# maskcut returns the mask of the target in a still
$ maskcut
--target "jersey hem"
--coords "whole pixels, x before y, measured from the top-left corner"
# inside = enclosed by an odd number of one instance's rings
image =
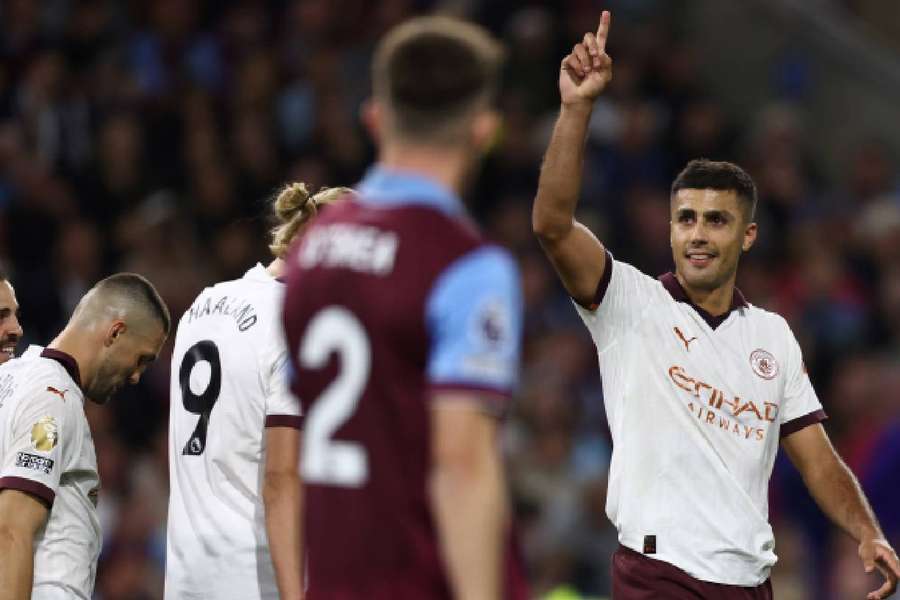
[[[821,422],[829,418],[822,408],[802,416],[788,421],[781,425],[780,432],[780,438],[783,438],[807,427]]]
[[[0,489],[11,489],[27,493],[35,497],[49,508],[53,505],[55,497],[55,492],[45,485],[39,482],[22,477],[12,476],[0,477]]]
[[[620,541],[620,546],[650,560],[656,560],[667,564],[681,571],[691,578],[701,582],[741,588],[753,588],[764,584],[770,577],[770,573],[765,575],[762,579],[749,580],[737,583],[720,578],[709,576],[700,575],[688,571],[685,565],[678,564],[674,561],[667,558],[666,554],[655,554],[651,555],[645,554],[640,550],[635,548],[629,543]]]
[[[303,425],[303,417],[295,415],[273,414],[271,415],[267,415],[265,419],[265,427],[289,427],[297,429],[302,429]]]

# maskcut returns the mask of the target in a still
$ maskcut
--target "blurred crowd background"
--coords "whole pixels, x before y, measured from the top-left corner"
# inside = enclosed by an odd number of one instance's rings
[[[206,284],[239,276],[257,261],[266,261],[266,210],[273,193],[283,182],[301,180],[312,186],[354,184],[373,158],[373,147],[359,125],[358,111],[369,90],[369,64],[374,43],[389,27],[414,14],[442,8],[480,21],[506,42],[509,54],[500,106],[506,122],[469,196],[472,212],[494,237],[514,251],[521,265],[526,304],[526,334],[522,384],[504,430],[511,489],[534,591],[609,596],[609,559],[618,542],[604,514],[606,475],[611,446],[593,345],[530,232],[530,211],[542,153],[558,108],[558,63],[585,31],[594,29],[601,7],[614,10],[610,46],[616,77],[596,108],[588,142],[581,215],[618,257],[653,275],[670,270],[668,185],[688,159],[702,156],[736,161],[748,168],[760,188],[760,242],[742,261],[739,285],[750,302],[785,315],[799,338],[811,377],[830,417],[826,429],[866,490],[893,545],[900,546],[900,140],[890,127],[845,127],[868,112],[849,104],[840,123],[812,119],[825,68],[813,48],[794,40],[766,58],[762,79],[743,78],[739,47],[720,78],[706,66],[724,57],[690,26],[701,0],[528,1],[300,0],[225,2],[194,0],[3,0],[0,13],[0,262],[16,287],[28,343],[48,343],[80,297],[98,279],[117,270],[138,271],[156,283],[177,318]],[[161,598],[168,488],[166,438],[170,341],[165,353],[140,384],[104,408],[88,405],[103,483],[100,504],[105,539],[96,589],[101,600]],[[796,473],[782,455],[773,475],[770,507],[780,559],[772,577],[780,600],[861,598],[874,582],[864,576],[853,542],[829,526],[810,499]],[[835,21],[856,29],[900,72],[900,17],[893,1],[823,1]],[[822,135],[838,127],[850,132],[838,143]],[[776,0],[754,0],[745,4],[770,12]]]

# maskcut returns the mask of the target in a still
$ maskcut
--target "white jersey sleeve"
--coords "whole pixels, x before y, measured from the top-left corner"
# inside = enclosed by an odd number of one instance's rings
[[[599,283],[592,307],[587,309],[573,301],[576,309],[590,331],[599,352],[602,352],[620,336],[633,328],[639,321],[647,308],[660,292],[660,287],[655,279],[648,276],[629,264],[615,260],[607,250],[604,274]]]
[[[299,401],[290,392],[288,382],[288,375],[289,363],[286,350],[273,362],[267,370],[264,383],[265,399],[266,426],[290,426],[299,428],[301,424],[301,409]]]
[[[28,492],[51,506],[59,489],[60,478],[70,454],[67,450],[74,432],[68,422],[63,390],[47,384],[43,379],[41,385],[36,385],[24,395],[28,400],[17,404],[11,415],[7,448],[3,448],[2,467],[0,474],[0,487]]]
[[[260,370],[265,406],[265,427],[286,426],[300,428],[302,423],[300,402],[294,397],[289,388],[288,374],[289,366],[288,353],[280,326],[273,329],[271,336],[273,342],[261,356]]]
[[[789,344],[785,367],[785,382],[782,403],[780,436],[784,437],[805,427],[819,422],[825,419],[826,415],[809,378],[802,357],[802,352],[798,342],[785,322]]]

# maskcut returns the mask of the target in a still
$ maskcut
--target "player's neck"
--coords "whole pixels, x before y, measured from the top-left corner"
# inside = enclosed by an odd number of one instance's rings
[[[81,381],[81,389],[87,389],[90,385],[95,375],[95,355],[89,352],[88,348],[89,344],[84,344],[84,337],[67,326],[58,336],[47,345],[47,348],[54,349],[66,353],[74,359],[77,365]]]
[[[414,172],[436,181],[457,194],[461,194],[463,190],[468,161],[463,149],[458,147],[445,148],[432,145],[401,143],[386,143],[380,148],[379,159],[380,165],[391,170]]]
[[[266,268],[267,273],[276,279],[280,277],[284,274],[285,267],[285,263],[283,259],[279,258],[275,258]]]
[[[731,308],[733,300],[735,284],[735,274],[720,287],[711,290],[692,288],[686,281],[680,273],[676,273],[676,278],[693,304],[701,308],[713,316],[719,316],[728,312]]]

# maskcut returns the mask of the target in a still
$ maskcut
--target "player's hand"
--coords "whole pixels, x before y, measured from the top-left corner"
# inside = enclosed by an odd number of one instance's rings
[[[590,32],[586,33],[581,43],[575,45],[572,52],[562,60],[559,84],[561,100],[564,105],[591,105],[604,89],[612,78],[612,61],[605,50],[610,24],[610,11],[603,11],[596,34]]]
[[[877,568],[885,578],[885,583],[877,590],[870,592],[867,596],[867,600],[881,600],[889,597],[896,591],[900,574],[900,562],[896,553],[887,541],[882,538],[872,538],[863,541],[859,547],[859,555],[862,560],[866,573],[871,573]]]

